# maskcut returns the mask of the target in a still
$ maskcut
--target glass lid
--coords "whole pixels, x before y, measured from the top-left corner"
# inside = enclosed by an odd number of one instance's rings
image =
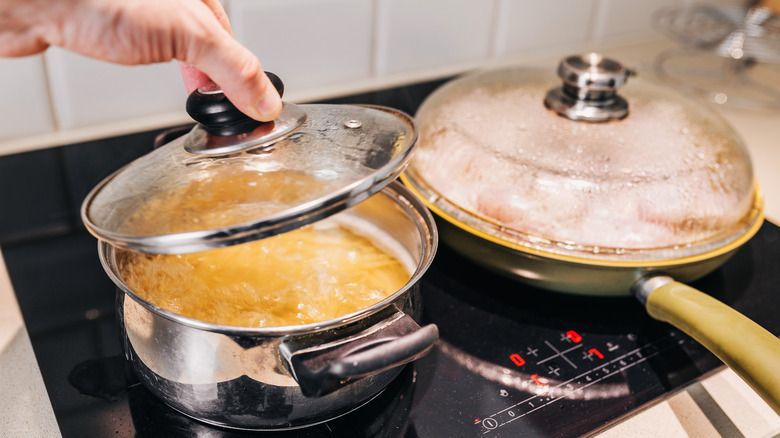
[[[627,259],[642,260],[677,258],[707,251],[741,236],[759,217],[760,194],[755,183],[750,158],[740,138],[725,120],[705,106],[688,100],[660,84],[638,78],[616,62],[595,54],[564,58],[556,72],[517,67],[472,73],[445,84],[428,97],[414,116],[419,132],[419,146],[404,178],[435,211],[458,226],[509,246],[591,259]]]
[[[114,246],[138,252],[175,254],[193,252],[255,240],[288,231],[331,215],[364,200],[384,187],[402,172],[409,160],[416,140],[416,132],[410,117],[399,111],[382,107],[342,105],[295,105],[285,102],[281,115],[274,121],[260,124],[240,115],[238,121],[210,103],[194,112],[188,100],[188,112],[200,122],[190,133],[171,142],[134,161],[107,178],[92,190],[82,205],[82,219],[91,233]],[[215,96],[223,105],[226,100],[219,92],[198,90],[207,100]]]

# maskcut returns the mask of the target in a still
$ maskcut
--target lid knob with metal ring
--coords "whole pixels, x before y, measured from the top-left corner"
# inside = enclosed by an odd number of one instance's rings
[[[253,119],[238,110],[227,98],[219,87],[215,85],[193,91],[187,99],[186,110],[191,117],[199,123],[193,131],[184,147],[189,153],[205,155],[217,155],[239,151],[269,144],[289,134],[300,126],[306,120],[306,113],[298,106],[285,103],[281,112],[275,120],[267,122],[261,122]],[[278,76],[270,72],[265,72],[279,94],[283,97],[284,85]]]
[[[196,90],[189,95],[186,104],[186,112],[210,134],[220,136],[230,136],[250,132],[259,125],[265,123],[253,119],[238,110],[217,85],[213,83]],[[284,84],[276,74],[269,72],[264,72],[280,96],[283,97],[284,89]]]
[[[591,53],[584,55],[576,55],[567,57],[560,62],[557,73],[564,83],[561,87],[550,90],[545,99],[545,105],[561,115],[573,120],[592,122],[605,122],[611,120],[625,118],[628,114],[628,102],[616,93],[617,88],[621,87],[632,73],[618,62],[596,53]]]

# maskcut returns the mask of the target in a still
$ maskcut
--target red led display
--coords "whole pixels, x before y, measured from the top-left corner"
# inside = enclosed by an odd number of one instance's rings
[[[582,341],[582,337],[575,331],[571,330],[571,331],[566,332],[566,335],[569,339],[575,343],[580,343],[578,342]]]
[[[510,358],[514,364],[518,366],[522,366],[526,363],[524,359],[518,354],[512,354],[510,357]]]
[[[531,378],[537,385],[542,386],[548,386],[547,380],[543,378],[539,378],[538,374],[533,374],[531,377]]]
[[[603,359],[605,357],[595,348],[590,348],[592,349],[588,350],[588,353],[596,355],[599,359]]]

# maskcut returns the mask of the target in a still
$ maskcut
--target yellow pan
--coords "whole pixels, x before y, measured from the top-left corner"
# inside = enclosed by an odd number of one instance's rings
[[[714,298],[685,284],[706,275],[719,267],[758,232],[764,219],[761,189],[756,185],[751,217],[742,233],[721,246],[690,256],[657,260],[612,260],[569,256],[533,248],[501,238],[458,220],[421,194],[413,179],[403,174],[401,179],[436,215],[441,240],[456,251],[478,264],[498,273],[540,288],[575,294],[596,295],[635,295],[653,318],[669,323],[687,334],[706,347],[747,382],[776,412],[780,415],[780,340],[772,334],[740,313]]]

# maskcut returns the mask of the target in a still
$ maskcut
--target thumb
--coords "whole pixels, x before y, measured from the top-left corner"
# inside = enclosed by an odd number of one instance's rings
[[[193,65],[180,61],[179,65],[183,80],[188,94],[214,82],[224,92],[226,97],[242,112],[251,118],[261,121],[269,121],[275,119],[281,111],[282,107],[281,99],[277,91],[265,74],[257,58],[233,40],[232,41],[238,48],[232,48],[241,55],[235,59],[227,56],[228,50],[213,49],[209,52],[204,52],[202,58]]]
[[[183,48],[179,65],[188,95],[199,88],[214,82],[237,109],[252,118],[261,121],[269,121],[275,119],[281,111],[282,107],[281,99],[277,91],[265,74],[257,57],[234,39],[227,18],[218,0],[204,0],[204,4],[210,11],[209,17],[203,18],[209,21],[216,19],[219,23],[215,26],[209,26],[210,32],[197,32],[182,40],[191,47]],[[213,30],[220,27],[222,31]]]

